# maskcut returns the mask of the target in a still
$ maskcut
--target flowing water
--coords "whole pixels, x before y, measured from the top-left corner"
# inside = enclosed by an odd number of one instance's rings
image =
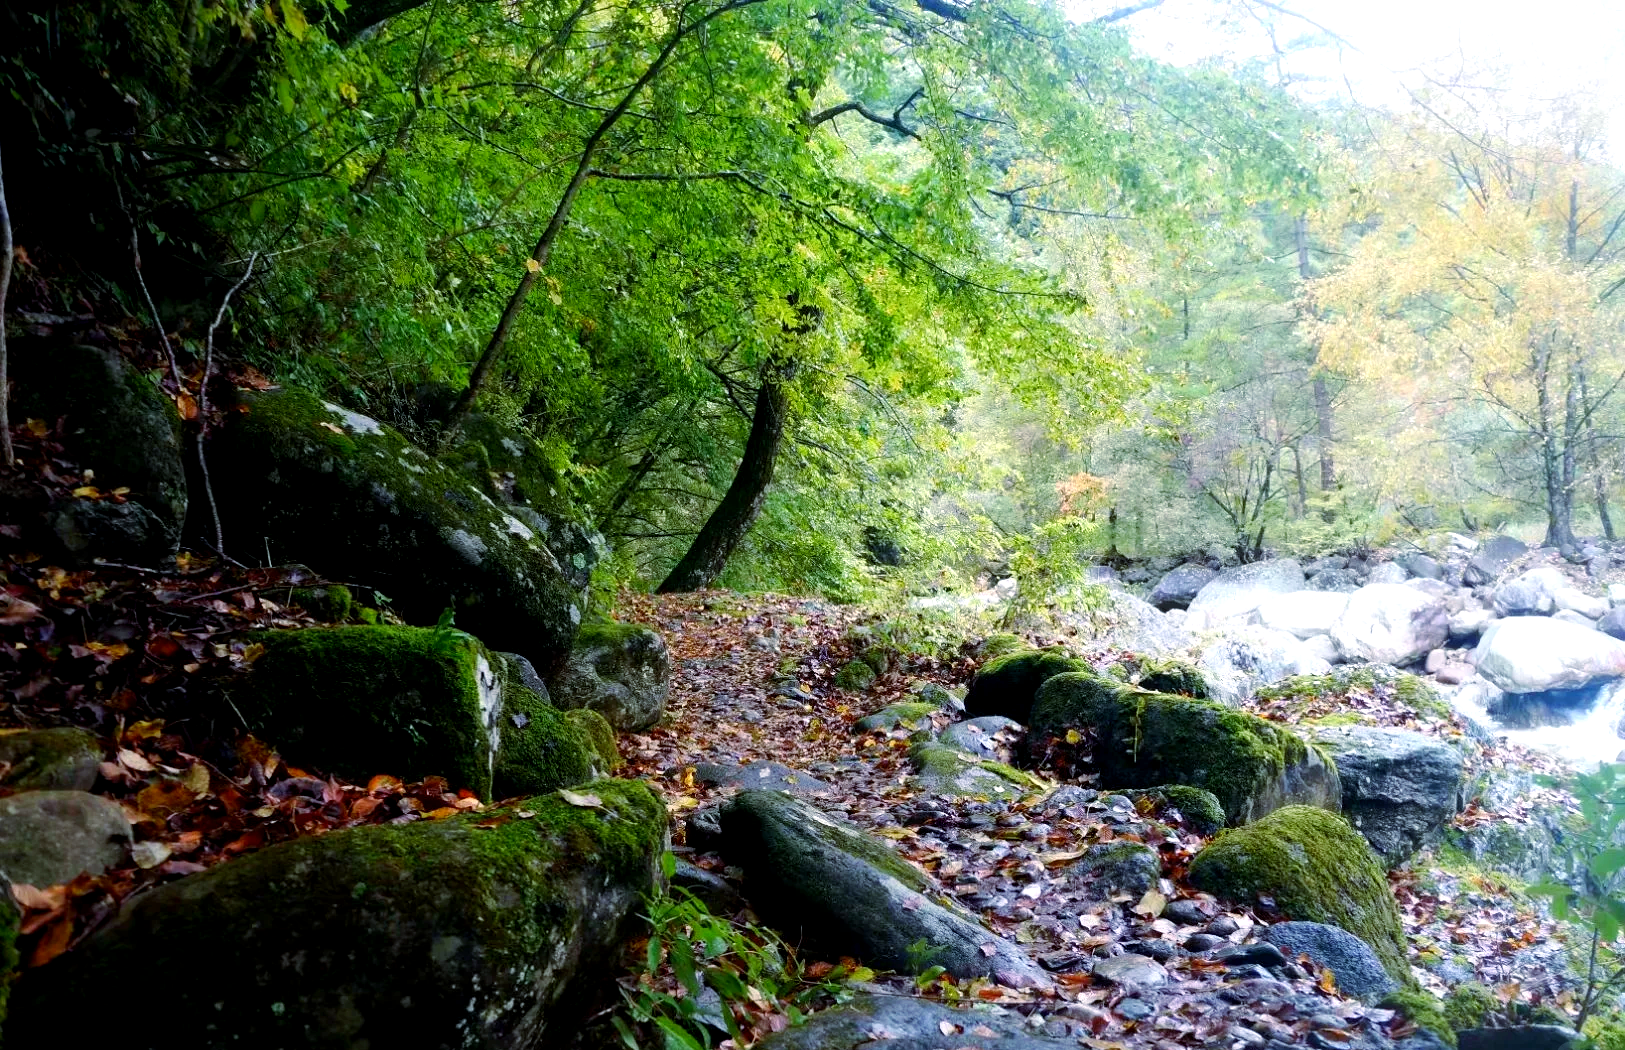
[[[1496,734],[1513,743],[1547,752],[1580,769],[1590,770],[1602,763],[1614,763],[1625,750],[1625,740],[1620,739],[1619,728],[1625,717],[1625,681],[1615,681],[1601,691],[1595,704],[1579,714],[1568,724],[1518,728],[1502,726],[1483,704],[1483,692],[1467,686],[1456,691],[1449,699],[1458,712],[1488,727]]]

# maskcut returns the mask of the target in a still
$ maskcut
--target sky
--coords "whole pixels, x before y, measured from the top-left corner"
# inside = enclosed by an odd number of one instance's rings
[[[1592,88],[1607,108],[1618,111],[1612,135],[1615,156],[1625,154],[1625,4],[1618,0],[1547,0],[1539,5],[1524,0],[1273,0],[1342,37],[1350,47],[1322,46],[1292,56],[1288,71],[1307,78],[1294,89],[1308,96],[1353,93],[1360,102],[1377,105],[1402,105],[1406,88],[1425,84],[1424,71],[1455,71],[1465,59],[1469,69],[1504,66],[1518,91],[1533,100],[1558,96],[1578,88]],[[1270,42],[1242,6],[1247,0],[1167,0],[1158,8],[1137,14],[1122,22],[1146,52],[1181,64],[1214,55],[1245,58],[1269,54]],[[1074,17],[1088,17],[1121,6],[1129,0],[1062,0]],[[1295,35],[1314,33],[1312,25],[1259,8],[1279,21],[1283,45]]]

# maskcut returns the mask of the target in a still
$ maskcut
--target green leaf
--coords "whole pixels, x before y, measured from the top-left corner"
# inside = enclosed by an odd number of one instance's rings
[[[304,41],[309,28],[307,19],[294,0],[279,0],[279,7],[282,14],[284,25],[296,40]]]
[[[1625,867],[1625,848],[1613,848],[1604,850],[1592,858],[1588,865],[1590,871],[1598,880],[1606,880]]]
[[[672,878],[675,872],[677,859],[674,853],[667,851],[662,854],[660,863],[663,876],[668,880]]]
[[[675,1021],[666,1017],[657,1017],[654,1022],[661,1030],[664,1036],[667,1050],[707,1050],[707,1046],[698,1041],[691,1034]]]

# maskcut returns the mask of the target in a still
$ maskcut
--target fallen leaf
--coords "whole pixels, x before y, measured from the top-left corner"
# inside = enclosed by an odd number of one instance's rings
[[[591,794],[574,792],[567,789],[559,789],[559,793],[570,805],[587,808],[601,808],[603,804],[600,798]]]

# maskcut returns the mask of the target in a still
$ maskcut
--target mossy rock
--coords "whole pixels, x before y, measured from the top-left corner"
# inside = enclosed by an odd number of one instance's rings
[[[591,744],[598,760],[597,767],[604,773],[614,773],[623,763],[618,749],[616,731],[600,713],[590,709],[580,708],[563,711],[565,718],[580,731]]]
[[[1395,1010],[1418,1028],[1433,1034],[1449,1047],[1457,1046],[1456,1032],[1446,1018],[1446,1005],[1429,992],[1412,989],[1391,992],[1380,1001],[1381,1008]]]
[[[1053,650],[1017,650],[991,659],[981,667],[975,676],[966,695],[965,710],[969,717],[996,715],[1010,718],[1025,725],[1029,723],[1035,696],[1042,685],[1055,675],[1089,670],[1088,664],[1061,651]]]
[[[642,783],[605,780],[580,788],[601,802],[596,808],[573,805],[555,793],[527,799],[512,808],[407,824],[363,827],[295,839],[160,886],[127,901],[115,921],[47,966],[29,971],[15,989],[6,1035],[13,1046],[62,1046],[64,1020],[84,1014],[86,989],[114,987],[134,974],[186,975],[165,985],[162,1036],[137,1037],[139,1044],[190,1047],[528,1047],[560,1044],[599,990],[659,881],[659,861],[668,841],[666,811],[657,797]]]
[[[1040,688],[1032,708],[1027,747],[1033,762],[1048,760],[1065,751],[1069,731],[1093,743],[1090,757],[1102,783],[1132,788],[1178,784],[1205,789],[1220,801],[1228,824],[1246,823],[1285,805],[1302,804],[1338,809],[1341,792],[1335,768],[1326,755],[1281,726],[1213,701],[1148,692],[1087,672],[1072,672],[1051,678]]]
[[[1362,836],[1337,814],[1306,806],[1287,806],[1249,825],[1224,832],[1192,860],[1188,873],[1193,886],[1239,904],[1250,904],[1267,897],[1278,911],[1293,919],[1324,923],[1340,927],[1365,941],[1374,950],[1388,974],[1405,987],[1415,987],[1406,958],[1404,932],[1382,865]]]
[[[242,679],[230,685],[231,701],[252,732],[274,744],[290,761],[357,778],[385,772],[411,780],[437,774],[486,798],[515,796],[580,783],[591,776],[595,752],[592,740],[558,710],[510,678],[510,665],[469,635],[453,629],[354,626],[265,633],[254,637],[265,648]]]
[[[1335,667],[1325,675],[1297,675],[1261,688],[1255,694],[1255,701],[1295,701],[1306,705],[1318,701],[1340,701],[1356,690],[1378,693],[1397,701],[1420,717],[1435,719],[1448,719],[1452,713],[1450,706],[1424,678],[1383,664],[1359,664]],[[1324,716],[1316,720],[1322,724],[1337,724]],[[1356,714],[1346,725],[1366,720]]]
[[[354,607],[353,595],[348,587],[338,584],[296,588],[291,591],[291,603],[318,620],[330,623],[342,623],[349,620]]]
[[[1170,808],[1178,811],[1185,825],[1192,831],[1204,837],[1213,835],[1225,826],[1226,818],[1222,803],[1208,790],[1184,785],[1171,784],[1145,788],[1112,789],[1101,794],[1121,794],[1137,802],[1148,798],[1155,814],[1162,815]]]
[[[658,632],[636,624],[604,621],[586,624],[577,637],[567,666],[551,680],[552,703],[561,708],[590,708],[602,714],[617,731],[641,731],[657,723],[663,715],[669,694],[672,665],[666,642]]]
[[[853,729],[857,732],[875,732],[888,731],[899,728],[913,729],[931,727],[932,716],[943,712],[941,707],[927,702],[906,702],[887,706],[854,722]]]
[[[87,730],[71,727],[0,731],[0,785],[16,791],[45,790],[65,790],[88,791],[95,785],[103,755],[101,745],[95,736]]]
[[[986,661],[1011,653],[1029,648],[1028,644],[1021,636],[1011,633],[996,633],[983,639],[976,648],[977,653]]]
[[[1206,680],[1198,668],[1183,661],[1136,654],[1126,659],[1111,665],[1106,669],[1110,676],[1149,691],[1207,699],[1209,694]]]
[[[932,742],[916,744],[909,749],[908,756],[917,771],[910,781],[915,790],[927,793],[957,797],[979,797],[1012,799],[1047,790],[1052,786],[1042,779],[1002,763],[978,758],[956,748]]]
[[[1490,989],[1476,982],[1464,982],[1451,989],[1445,997],[1443,1004],[1443,1016],[1449,1028],[1458,1031],[1462,1029],[1484,1027],[1490,1017],[1501,1009],[1501,1002]]]
[[[876,680],[878,673],[870,663],[861,659],[853,659],[843,666],[834,677],[834,684],[841,689],[857,692],[866,691]]]
[[[567,658],[582,615],[581,597],[540,532],[509,512],[457,470],[435,460],[390,427],[296,389],[266,391],[242,391],[210,445],[211,461],[230,465],[214,472],[214,484],[229,543],[260,552],[268,545],[273,559],[305,563],[319,572],[364,584],[388,596],[391,609],[410,624],[437,624],[449,606],[459,625],[496,649],[521,653],[546,676],[559,670]]]

